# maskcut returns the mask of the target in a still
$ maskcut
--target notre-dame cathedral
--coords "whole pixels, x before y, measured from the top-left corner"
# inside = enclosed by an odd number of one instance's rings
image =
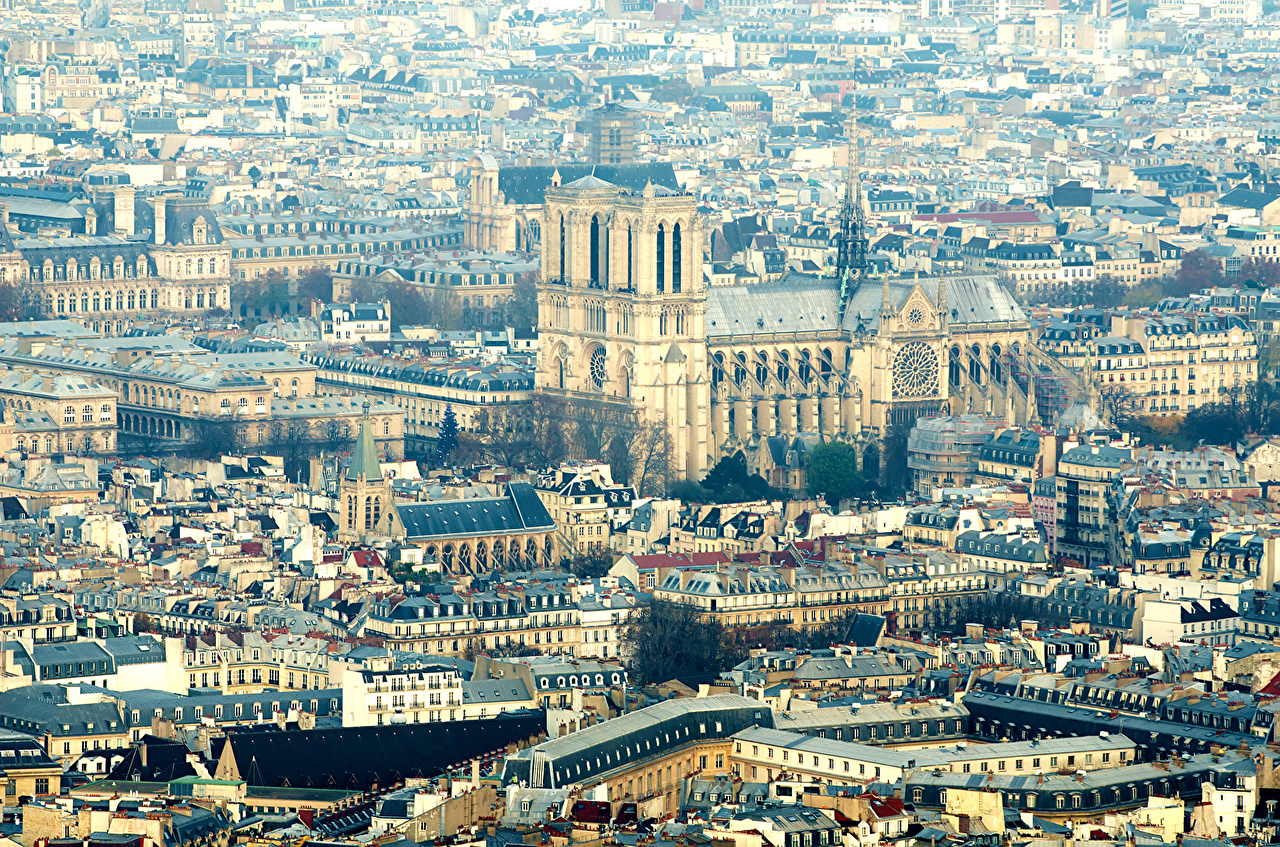
[[[704,226],[693,196],[663,187],[623,188],[591,175],[562,185],[558,171],[545,191],[541,219],[542,279],[538,289],[540,346],[537,389],[573,400],[623,404],[670,428],[676,473],[698,480],[720,457],[740,451],[750,457],[772,436],[814,435],[863,447],[879,440],[889,426],[947,412],[998,414],[1013,423],[1026,423],[1036,407],[1027,382],[1014,377],[1027,371],[1031,324],[1012,296],[987,275],[908,280],[836,279],[790,273],[780,281],[710,287],[704,274]]]

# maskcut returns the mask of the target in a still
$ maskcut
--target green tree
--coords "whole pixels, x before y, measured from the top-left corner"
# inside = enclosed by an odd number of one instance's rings
[[[685,503],[709,503],[712,499],[710,493],[703,486],[692,480],[682,479],[674,482],[669,486],[668,497],[679,500]]]
[[[805,463],[809,491],[825,498],[829,505],[836,508],[841,501],[866,491],[867,485],[857,465],[857,454],[854,448],[847,444],[839,442],[828,442],[812,448],[806,456]]]
[[[442,417],[437,443],[437,450],[436,463],[438,467],[446,464],[450,456],[458,447],[458,423],[451,404],[447,404]]]
[[[250,178],[254,187],[256,188],[262,176],[262,171],[255,165],[253,165],[248,169],[247,174]]]

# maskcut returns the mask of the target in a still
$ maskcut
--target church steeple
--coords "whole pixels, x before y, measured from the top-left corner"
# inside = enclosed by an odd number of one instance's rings
[[[350,481],[362,482],[370,480],[381,481],[382,476],[369,417],[371,405],[366,398],[363,404],[363,413],[357,438],[347,473],[346,479]]]
[[[840,231],[838,235],[836,274],[840,281],[839,304],[839,316],[841,323],[848,303],[866,273],[867,241],[860,180],[860,164],[857,119],[855,114],[849,130],[848,166],[849,170],[844,201],[842,205],[840,219]]]
[[[393,527],[396,522],[392,493],[388,483],[383,477],[374,439],[374,426],[370,416],[371,403],[366,398],[363,403],[363,413],[358,434],[347,471],[340,484],[341,519],[338,538],[347,541],[364,540],[378,532],[384,515],[390,515]]]

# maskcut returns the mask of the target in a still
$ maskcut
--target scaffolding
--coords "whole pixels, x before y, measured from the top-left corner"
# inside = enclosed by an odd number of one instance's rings
[[[976,415],[959,415],[918,420],[908,436],[908,467],[913,470],[947,474],[957,478],[966,478],[976,471],[978,449],[1004,422],[999,418]]]

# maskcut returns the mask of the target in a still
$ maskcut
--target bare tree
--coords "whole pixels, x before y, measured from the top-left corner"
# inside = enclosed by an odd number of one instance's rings
[[[1138,401],[1125,385],[1114,383],[1106,383],[1100,387],[1099,392],[1100,413],[1114,428],[1123,429],[1133,420],[1138,410]]]
[[[191,433],[192,455],[201,458],[211,458],[221,455],[235,453],[241,444],[241,439],[233,421],[211,420],[196,418],[187,425]]]
[[[330,452],[338,452],[349,450],[352,444],[352,440],[349,423],[335,419],[325,422],[321,428],[323,435],[323,443],[324,449]]]

